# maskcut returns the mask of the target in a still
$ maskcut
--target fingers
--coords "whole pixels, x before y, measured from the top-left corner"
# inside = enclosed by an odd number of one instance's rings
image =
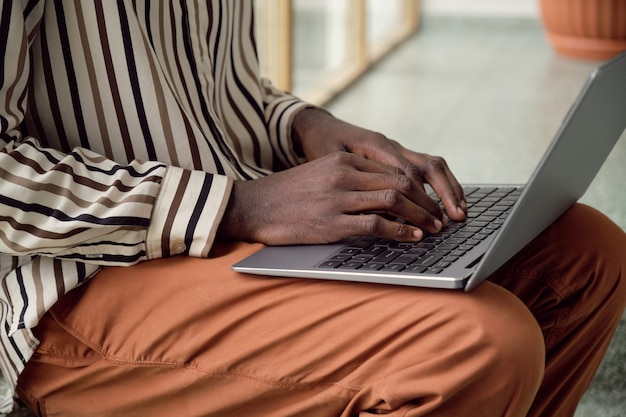
[[[454,176],[443,158],[426,155],[422,155],[426,163],[422,165],[422,170],[421,174],[430,185],[440,198],[449,216],[455,220],[464,220],[467,210],[467,206],[462,187],[458,182]]]
[[[348,231],[351,236],[355,236],[364,235],[394,240],[402,242],[421,241],[424,237],[424,232],[417,227],[387,219],[377,214],[364,214],[362,215],[344,216],[344,228]]]
[[[379,232],[376,236],[380,236],[380,231],[384,231],[384,237],[414,240],[419,239],[423,236],[422,230],[431,233],[439,232],[447,220],[438,204],[434,201],[412,180],[397,168],[347,153],[340,153],[334,156],[335,160],[333,166],[342,167],[327,179],[329,187],[336,190],[344,190],[336,195],[335,203],[342,208],[341,212],[346,215],[356,215],[377,213],[388,215],[406,220],[409,224],[398,226],[397,222],[388,220],[379,224],[376,216],[376,226],[384,226],[384,228],[370,227],[356,231],[360,234],[368,233],[372,228]]]
[[[350,201],[346,204],[353,213],[384,213],[404,219],[409,223],[431,233],[436,233],[447,223],[447,219],[436,202],[435,202],[411,180],[405,175],[379,175],[363,174],[353,183],[362,182],[358,187],[358,191],[352,192],[349,197]]]
[[[397,163],[404,164],[403,169],[404,173],[415,181],[430,184],[433,189],[439,197],[449,217],[458,221],[465,219],[467,209],[467,205],[462,186],[458,182],[444,159],[440,157],[417,153],[408,150],[401,145],[394,141],[390,141],[398,150],[401,156]]]
[[[440,198],[449,216],[455,220],[464,220],[467,209],[464,193],[462,188],[452,173],[444,159],[439,157],[412,152],[405,148],[397,142],[389,139],[382,135],[371,132],[361,143],[348,150],[362,155],[367,158],[376,160],[386,165],[398,168],[416,184],[417,188],[424,190],[423,183],[428,182]],[[431,214],[445,223],[446,219],[438,206],[431,203],[424,206]],[[415,202],[421,204],[424,200]]]

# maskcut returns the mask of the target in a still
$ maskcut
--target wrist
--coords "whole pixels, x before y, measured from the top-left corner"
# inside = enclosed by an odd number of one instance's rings
[[[292,122],[291,132],[294,150],[298,156],[305,157],[305,152],[304,151],[306,142],[310,137],[314,136],[317,128],[326,120],[335,118],[331,114],[322,108],[311,106],[304,109],[297,113]]]

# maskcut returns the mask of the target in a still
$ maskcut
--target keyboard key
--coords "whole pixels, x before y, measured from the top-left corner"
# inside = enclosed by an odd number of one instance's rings
[[[458,248],[459,247],[459,243],[443,243],[442,245],[438,246],[437,250],[448,251],[452,251]]]
[[[369,255],[358,254],[358,255],[353,256],[350,260],[354,262],[358,262],[365,263],[371,261],[373,258],[373,256]]]
[[[404,272],[411,273],[424,273],[428,268],[424,266],[418,265],[408,265],[404,270]]]
[[[384,263],[390,263],[395,259],[401,255],[403,254],[403,252],[396,250],[387,250],[373,259],[373,262]]]
[[[401,264],[392,263],[392,264],[385,265],[382,269],[382,270],[387,271],[394,271],[398,272],[403,270],[406,266],[407,265]]]
[[[352,256],[353,255],[345,254],[339,254],[330,258],[330,261],[336,261],[343,262],[349,260]]]
[[[326,261],[319,265],[322,268],[336,268],[343,264],[339,261]]]
[[[366,255],[369,255],[376,256],[386,251],[388,249],[384,246],[377,245],[373,245],[369,247],[364,249],[359,253]]]
[[[482,228],[486,227],[489,223],[484,221],[479,220],[475,220],[471,222],[471,225],[474,227]]]
[[[352,248],[364,249],[372,245],[373,242],[371,242],[365,239],[359,239],[348,244],[349,247]]]
[[[436,245],[427,243],[423,243],[421,242],[416,245],[416,248],[423,249],[428,251],[433,249],[437,246]]]
[[[344,269],[358,269],[364,264],[361,262],[348,261],[348,262],[343,263],[337,268]]]
[[[410,243],[394,242],[393,244],[389,245],[389,248],[394,249],[396,249],[404,251],[411,249],[413,246],[414,245]]]
[[[425,256],[416,260],[412,265],[418,265],[422,266],[429,267],[435,264],[441,260],[441,256],[429,255],[425,255]]]
[[[394,265],[395,264],[400,264],[407,265],[412,263],[416,261],[419,257],[416,255],[409,254],[405,254],[400,256],[393,260]]]
[[[437,245],[443,242],[444,240],[443,238],[439,237],[431,237],[433,236],[429,237],[421,241],[425,244],[432,244]]]
[[[477,234],[477,237],[475,237],[471,239],[469,239],[466,243],[472,247],[474,247],[481,243],[483,239],[479,239]]]
[[[407,254],[413,254],[418,256],[419,257],[424,255],[429,252],[427,249],[415,247],[408,251],[407,250]]]
[[[379,270],[381,269],[386,265],[382,263],[369,262],[364,264],[363,264],[360,269],[361,270]]]
[[[465,242],[465,241],[469,238],[464,235],[458,235],[460,236],[454,235],[452,238],[448,239],[447,239],[445,243],[459,245]]]

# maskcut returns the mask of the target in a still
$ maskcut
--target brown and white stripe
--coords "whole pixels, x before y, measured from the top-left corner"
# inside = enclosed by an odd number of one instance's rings
[[[291,145],[290,125],[295,113],[307,105],[258,77],[252,1],[188,0],[105,0],[90,2],[63,0],[0,0],[0,56],[4,64],[0,79],[0,273],[3,288],[0,292],[0,369],[12,388],[37,344],[31,330],[43,314],[63,295],[108,265],[132,265],[143,260],[174,255],[208,256],[234,180],[253,179],[300,162]],[[0,407],[0,412],[11,409],[9,396]]]

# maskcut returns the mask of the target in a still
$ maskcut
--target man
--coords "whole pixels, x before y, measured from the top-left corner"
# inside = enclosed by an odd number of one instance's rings
[[[381,414],[416,416],[571,416],[598,366],[624,308],[624,232],[595,210],[578,204],[471,294],[390,286],[247,276],[232,272],[229,265],[267,244],[321,243],[363,233],[411,242],[465,217],[466,205],[462,189],[442,158],[412,152],[381,135],[347,124],[259,79],[253,34],[252,2],[34,1],[1,3],[3,75],[0,100],[2,152],[0,156],[0,263],[3,279],[0,365],[16,396],[39,415],[342,416]],[[445,213],[423,192],[423,183],[431,184],[443,201]],[[406,225],[389,219],[406,218]]]

